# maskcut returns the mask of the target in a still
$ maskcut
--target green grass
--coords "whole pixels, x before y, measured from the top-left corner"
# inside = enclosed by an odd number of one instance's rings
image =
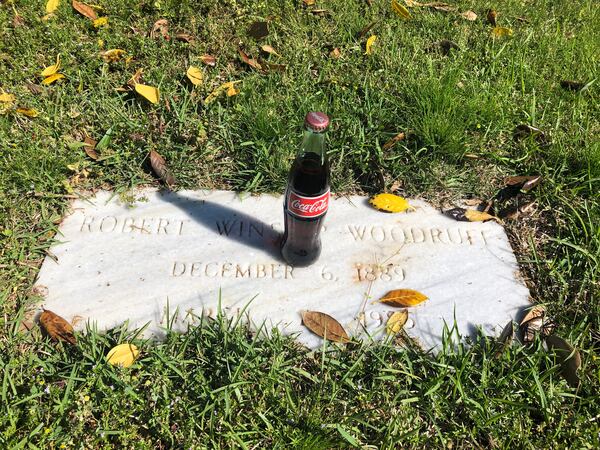
[[[12,114],[0,115],[0,356],[1,363],[0,442],[5,447],[58,448],[139,447],[295,448],[402,447],[597,448],[600,444],[600,323],[599,292],[600,232],[599,9],[594,1],[458,1],[459,10],[473,9],[480,17],[475,22],[427,9],[411,9],[414,19],[406,22],[393,15],[388,1],[334,0],[317,2],[330,16],[313,16],[297,1],[170,1],[129,3],[101,0],[110,26],[96,30],[63,0],[54,18],[43,22],[44,2],[17,1],[0,4],[0,88],[15,95],[19,104],[41,112],[34,120]],[[304,112],[322,109],[333,118],[329,139],[334,192],[371,192],[400,181],[402,195],[422,197],[441,207],[468,196],[490,198],[510,174],[541,174],[545,181],[530,196],[538,205],[532,216],[505,224],[535,302],[544,304],[557,323],[557,333],[573,342],[582,352],[581,388],[569,389],[552,357],[539,342],[531,347],[514,346],[498,360],[489,340],[469,348],[447,349],[437,356],[397,350],[388,345],[359,346],[347,350],[306,353],[284,337],[256,340],[244,329],[218,320],[187,335],[170,334],[162,344],[140,343],[144,355],[131,370],[117,370],[103,363],[109,347],[128,338],[119,329],[104,336],[90,331],[75,349],[49,343],[38,332],[17,333],[17,320],[37,299],[30,289],[68,203],[70,189],[110,188],[126,194],[134,186],[158,183],[147,170],[146,156],[151,148],[164,155],[182,188],[213,188],[282,193],[293,153],[298,148]],[[245,34],[249,24],[269,17],[269,43],[283,56],[264,59],[288,65],[285,72],[260,73],[243,66],[237,53],[238,42],[256,58],[259,44]],[[161,88],[161,102],[155,106],[117,90],[141,67],[145,83]],[[40,83],[38,73],[60,53],[66,81],[32,93],[25,82]],[[88,135],[98,140],[111,128],[113,138],[97,163],[72,144]],[[171,32],[185,31],[197,37],[194,44],[146,36],[157,19],[168,18]],[[240,80],[238,95],[205,106],[202,100],[223,82]],[[497,8],[499,25],[513,28],[513,38],[493,39],[484,18],[488,7]],[[512,139],[514,126],[524,123],[543,129],[550,143]],[[364,56],[364,42],[355,35],[374,19],[379,21],[370,32],[378,36],[372,56]],[[102,49],[123,48],[133,60],[109,65],[98,56]],[[188,65],[202,66],[205,84],[192,90],[184,80]],[[433,43],[448,38],[461,48],[446,56],[429,50]],[[595,83],[579,94],[560,87],[563,79]],[[383,143],[402,130],[409,138],[390,150],[382,150]],[[217,57],[216,68],[203,66],[198,58],[206,52]],[[342,51],[339,60],[328,56],[334,46]],[[24,19],[24,26],[13,25],[15,12]],[[74,177],[85,168],[89,177]]]

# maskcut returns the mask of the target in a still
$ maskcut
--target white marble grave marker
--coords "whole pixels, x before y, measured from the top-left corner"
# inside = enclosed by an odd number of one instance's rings
[[[243,312],[255,327],[265,324],[267,331],[276,326],[286,334],[298,334],[299,341],[314,348],[323,342],[301,326],[301,310],[324,311],[337,319],[351,335],[383,337],[386,320],[395,308],[371,303],[393,289],[406,288],[418,290],[430,299],[410,310],[406,331],[426,348],[439,346],[445,324],[452,329],[455,320],[460,335],[472,335],[479,326],[488,334],[496,334],[528,304],[528,290],[519,278],[518,267],[503,228],[494,222],[480,223],[455,222],[422,201],[410,201],[416,211],[389,215],[370,208],[365,197],[342,197],[332,200],[322,236],[324,250],[318,262],[307,268],[292,268],[281,260],[277,242],[283,227],[282,198],[268,195],[242,197],[229,191],[188,191],[165,193],[149,189],[136,192],[134,204],[124,204],[115,193],[101,192],[88,199],[74,201],[71,212],[59,227],[58,243],[51,250],[58,260],[46,258],[35,286],[46,297],[42,305],[67,319],[77,321],[75,329],[84,329],[86,320],[105,331],[128,320],[131,328],[150,324],[146,332],[161,336],[167,323],[166,305],[174,315],[174,328],[184,330],[203,315],[216,316],[220,298],[222,311],[232,316]]]

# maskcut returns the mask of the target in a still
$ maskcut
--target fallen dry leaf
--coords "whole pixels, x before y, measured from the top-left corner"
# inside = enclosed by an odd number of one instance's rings
[[[160,34],[165,40],[169,40],[169,33],[168,35],[169,28],[169,24],[167,19],[158,19],[154,24],[149,36],[153,39],[157,37]]]
[[[108,25],[108,17],[102,17],[95,19],[93,22],[93,26],[96,28],[100,28],[100,27]]]
[[[405,134],[404,132],[400,132],[393,137],[385,143],[382,147],[383,150],[388,150],[395,146],[397,143],[405,139]]]
[[[160,97],[159,89],[155,87],[137,83],[135,86],[135,91],[140,95],[150,102],[156,105],[159,101]]]
[[[415,290],[409,289],[398,289],[390,291],[377,301],[391,306],[398,307],[408,307],[415,306],[423,302],[429,298],[421,293]]]
[[[68,322],[60,316],[49,310],[44,310],[39,319],[41,325],[48,335],[55,341],[64,341],[74,345],[76,341],[73,328],[69,322]]]
[[[261,48],[265,53],[272,54],[278,56],[282,56],[278,54],[278,53],[272,46],[265,44],[266,45],[262,45]]]
[[[519,124],[513,132],[513,139],[521,139],[526,138],[532,136],[536,138],[541,144],[547,142],[545,134],[540,129],[530,125],[526,124]]]
[[[487,12],[486,16],[488,23],[495,27],[497,26],[497,12],[493,9],[489,9]]]
[[[149,155],[151,167],[159,179],[165,183],[169,187],[175,186],[175,179],[171,173],[163,157],[158,153],[154,150],[151,150]]]
[[[30,108],[19,107],[14,111],[18,114],[33,118],[37,117],[39,114],[36,109]]]
[[[84,16],[92,20],[96,20],[97,19],[97,15],[93,8],[86,4],[79,2],[75,0],[72,0],[72,7],[78,12]]]
[[[200,60],[205,64],[209,66],[215,66],[216,64],[216,60],[214,56],[206,54],[200,56]]]
[[[451,209],[444,212],[444,214],[458,221],[474,222],[492,220],[497,218],[486,212],[475,210],[457,207]]]
[[[390,316],[387,322],[386,326],[386,330],[387,334],[392,335],[398,334],[402,330],[408,319],[408,310],[403,310],[394,313]]]
[[[376,40],[377,40],[377,36],[375,35],[371,35],[367,40],[365,47],[365,55],[371,55],[372,53],[372,47]]]
[[[477,16],[478,17],[476,13],[470,10],[469,10],[459,14],[467,20],[472,21],[473,21],[477,20]]]
[[[48,0],[48,1],[45,8],[47,13],[50,14],[56,11],[60,3],[60,0]]]
[[[557,358],[561,365],[561,373],[571,387],[578,388],[580,381],[577,371],[581,367],[582,361],[579,350],[575,348],[566,340],[556,335],[549,335],[545,339],[549,349],[553,349],[555,351]]]
[[[309,12],[312,14],[318,16],[325,16],[330,15],[329,11],[325,9],[314,9]]]
[[[491,32],[494,37],[499,37],[512,36],[513,34],[513,30],[509,28],[503,27],[494,27]]]
[[[131,366],[139,356],[139,349],[134,344],[126,343],[125,344],[121,344],[114,347],[110,350],[106,357],[107,362],[115,366],[120,366],[126,368]]]
[[[379,22],[377,20],[370,23],[361,30],[360,31],[357,35],[357,38],[361,39],[362,38]]]
[[[330,54],[329,54],[331,58],[335,59],[339,59],[341,57],[341,53],[339,47],[338,49],[337,47],[332,50],[331,50]]]
[[[42,84],[46,85],[50,85],[51,84],[58,80],[65,78],[65,75],[61,73],[56,73],[54,74],[49,76],[45,78],[42,82]]]
[[[60,54],[58,54],[56,58],[56,63],[43,69],[43,71],[39,74],[43,77],[47,77],[52,75],[58,72],[61,66],[60,58]]]
[[[247,32],[248,35],[258,40],[268,36],[269,32],[268,27],[268,22],[264,21],[257,21],[252,23]]]
[[[400,17],[404,19],[411,19],[412,16],[408,10],[396,0],[391,0],[391,7],[392,11],[398,15]]]
[[[101,55],[105,62],[112,63],[117,62],[122,59],[123,55],[125,55],[125,51],[121,49],[111,49],[105,51],[101,53]]]
[[[395,213],[402,212],[410,208],[409,202],[404,198],[394,194],[385,193],[381,193],[376,195],[369,200],[369,203],[375,208],[380,211],[391,213]]]
[[[0,103],[5,103],[10,104],[14,103],[15,99],[14,95],[7,93],[1,90],[0,91]]]
[[[84,140],[84,147],[83,147],[85,152],[90,158],[97,161],[100,155],[95,150],[97,143],[94,139],[91,138],[86,136]]]
[[[253,68],[257,70],[262,70],[262,66],[254,59],[249,57],[243,50],[239,49],[238,52],[243,62],[247,64]]]
[[[532,343],[535,339],[535,335],[540,334],[543,336],[547,336],[551,334],[555,328],[554,323],[547,318],[545,308],[541,306],[536,306],[531,309],[528,312],[520,323],[520,329],[523,336],[523,342],[527,344]]]
[[[532,176],[515,176],[507,178],[505,182],[506,186],[511,186],[518,187],[519,191],[528,192],[540,184],[542,177],[539,175],[534,175]]]
[[[306,7],[315,5],[316,0],[303,0],[304,7],[305,5]]]
[[[195,39],[192,35],[185,33],[177,33],[175,36],[176,40],[183,41],[181,42],[191,43],[195,41]]]
[[[198,86],[198,85],[202,84],[203,79],[203,75],[202,71],[198,67],[192,66],[190,66],[187,70],[186,75],[187,77],[194,86]]]
[[[352,342],[342,326],[338,321],[329,315],[321,312],[313,311],[304,311],[302,314],[302,322],[307,328],[315,334],[325,339],[336,342],[345,343]]]

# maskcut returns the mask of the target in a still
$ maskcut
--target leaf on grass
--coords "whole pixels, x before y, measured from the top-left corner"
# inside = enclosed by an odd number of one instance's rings
[[[476,13],[470,10],[469,10],[459,14],[468,21],[473,21],[477,20],[477,16],[478,17]]]
[[[120,366],[124,368],[130,367],[135,361],[139,356],[139,349],[134,344],[127,343],[121,344],[114,347],[110,350],[106,357],[108,363],[114,366]]]
[[[95,28],[99,28],[108,24],[108,17],[102,17],[98,18],[93,21],[93,25]]]
[[[390,316],[387,322],[386,326],[386,330],[387,334],[392,335],[398,334],[402,330],[408,319],[408,310],[403,310],[394,313]]]
[[[268,27],[268,22],[264,21],[257,21],[252,23],[247,32],[248,35],[258,40],[268,36],[269,32]]]
[[[492,30],[492,35],[495,37],[499,37],[512,36],[513,34],[513,30],[509,28],[503,27],[494,27]]]
[[[195,39],[192,35],[185,33],[177,33],[175,36],[176,39],[183,42],[190,43],[194,42],[196,40]]]
[[[48,335],[55,341],[64,341],[74,345],[76,341],[73,328],[70,323],[60,316],[49,310],[44,310],[39,319],[41,325]]]
[[[515,333],[515,325],[513,320],[511,319],[503,329],[499,337],[497,338],[496,343],[497,348],[496,352],[494,356],[497,358],[510,346],[514,339]]]
[[[215,66],[216,64],[216,60],[214,56],[207,54],[203,54],[205,55],[200,56],[200,60],[206,65],[211,66]]]
[[[48,0],[45,8],[47,13],[50,14],[56,11],[60,3],[60,0]]]
[[[412,16],[408,10],[396,0],[391,0],[391,7],[392,11],[402,18],[405,19],[411,19]]]
[[[303,0],[303,5],[307,7],[310,6],[314,6],[316,2],[316,0]]]
[[[405,139],[405,134],[404,132],[400,132],[393,137],[385,143],[382,147],[383,150],[388,150],[395,146],[397,143]]]
[[[402,212],[410,208],[409,202],[404,198],[394,194],[385,193],[381,193],[376,195],[369,200],[369,203],[378,210],[384,212],[395,213]]]
[[[124,50],[120,49],[111,49],[101,53],[101,55],[105,62],[111,63],[116,62],[118,62],[126,52]]]
[[[371,35],[367,40],[365,47],[365,55],[371,55],[372,53],[372,47],[376,40],[377,40],[377,36],[375,35]]]
[[[577,372],[581,366],[582,362],[581,356],[579,350],[575,348],[566,340],[556,335],[550,335],[546,337],[546,341],[548,348],[554,350],[561,365],[561,373],[571,387],[577,388],[580,381]]]
[[[203,75],[202,71],[198,67],[192,66],[190,66],[187,70],[186,74],[191,83],[195,86],[202,84],[203,79]]]
[[[139,84],[135,84],[135,91],[140,95],[150,102],[156,105],[159,101],[160,97],[159,89],[155,87],[137,83]]]
[[[86,4],[79,2],[75,0],[72,0],[72,5],[75,10],[84,16],[92,20],[96,20],[97,19],[97,15],[93,8]]]
[[[546,312],[544,307],[540,306],[535,306],[529,311],[520,323],[520,329],[523,336],[523,342],[527,344],[532,343],[535,339],[535,335],[540,334],[543,336],[547,336],[551,334],[555,327],[553,322],[546,318]]]
[[[495,27],[497,26],[497,12],[493,9],[489,9],[487,12],[486,16],[488,23]]]
[[[508,186],[514,186],[519,188],[523,192],[528,192],[540,184],[542,177],[539,175],[532,176],[518,176],[510,177],[504,182]]]
[[[36,109],[30,108],[28,108],[20,107],[15,110],[17,114],[23,115],[28,117],[33,118],[37,117],[39,114]]]
[[[0,91],[0,101],[1,103],[5,103],[9,105],[13,103],[14,103],[15,99],[14,95],[7,93],[3,91]]]
[[[370,23],[361,30],[360,31],[357,35],[357,38],[361,39],[362,38],[379,22],[377,20]]]
[[[232,96],[237,94],[238,92],[235,88],[235,84],[241,81],[231,81],[221,85],[205,98],[204,103],[207,105],[211,103],[218,97],[223,93],[226,92],[228,96]]]
[[[329,56],[334,59],[339,59],[341,56],[341,52],[339,48],[335,47],[330,53]]]
[[[160,19],[155,22],[149,36],[153,39],[156,38],[160,34],[165,40],[169,40],[169,33],[168,35],[169,28],[169,24],[167,19]]]
[[[100,155],[95,150],[97,143],[94,139],[91,138],[86,136],[84,140],[84,145],[83,147],[85,152],[90,158],[97,161]]]
[[[274,54],[272,55],[280,56],[275,49],[271,46],[267,44],[261,46],[261,49],[265,52],[269,54]]]
[[[262,66],[254,59],[249,57],[243,50],[239,49],[238,52],[243,62],[247,64],[253,68],[258,70],[262,70]]]
[[[58,80],[65,78],[65,75],[61,73],[56,73],[54,74],[49,76],[45,78],[42,82],[42,84],[46,85],[50,85],[51,84]]]
[[[486,212],[475,210],[457,207],[451,209],[444,212],[444,214],[458,221],[473,222],[485,221],[494,219],[498,219],[494,216],[493,216]]]
[[[151,167],[160,180],[164,182],[167,186],[171,187],[175,185],[175,180],[168,167],[163,157],[158,153],[154,150],[151,150],[149,155]]]
[[[391,306],[398,307],[408,307],[415,306],[423,302],[429,298],[418,291],[410,289],[398,289],[390,291],[377,301]]]
[[[56,63],[53,65],[47,67],[39,74],[43,77],[47,77],[52,75],[58,72],[61,66],[60,58],[60,54],[58,54],[56,58]]]
[[[336,342],[345,343],[352,342],[342,326],[338,321],[329,315],[321,312],[313,311],[304,311],[302,314],[302,322],[307,328],[315,334],[325,339]]]
[[[318,16],[326,16],[330,15],[329,11],[325,9],[314,9],[309,12],[312,14]]]

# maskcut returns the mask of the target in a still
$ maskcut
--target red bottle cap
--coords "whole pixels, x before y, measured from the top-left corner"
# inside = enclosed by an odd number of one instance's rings
[[[314,132],[322,132],[326,130],[329,124],[329,117],[325,113],[319,112],[309,112],[305,118],[305,126],[309,129]]]

